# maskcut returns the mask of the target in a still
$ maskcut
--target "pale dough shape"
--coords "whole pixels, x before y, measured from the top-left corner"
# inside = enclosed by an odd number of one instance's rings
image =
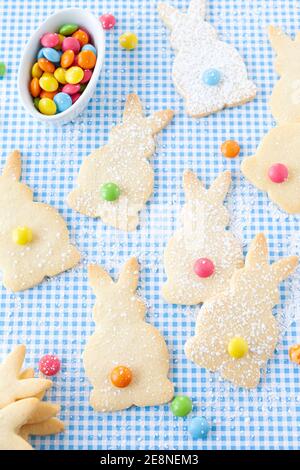
[[[229,214],[223,204],[231,182],[231,176],[229,171],[220,174],[207,191],[201,182],[193,172],[185,171],[183,179],[186,201],[181,214],[182,227],[177,230],[168,242],[164,254],[164,266],[168,278],[162,289],[163,298],[170,303],[191,305],[200,303],[226,288],[235,269],[243,265],[243,258],[241,245],[235,237],[226,228],[229,222]],[[198,258],[208,258],[215,264],[215,271],[213,275],[205,279],[197,276],[194,271],[194,264]]]
[[[37,398],[27,398],[14,402],[0,410],[0,450],[33,450],[31,445],[24,439],[19,434],[21,428],[28,420],[38,405],[39,401]]]
[[[168,4],[158,3],[159,14],[162,20],[171,31],[170,43],[177,53],[174,62],[172,75],[175,86],[180,94],[185,98],[187,114],[193,117],[202,117],[218,111],[224,108],[238,106],[252,100],[256,94],[256,86],[252,81],[248,80],[246,67],[237,50],[231,45],[219,40],[215,29],[205,21],[205,8],[206,0],[191,0],[188,11],[186,15]],[[203,83],[202,77],[204,72],[210,68],[218,69],[221,73],[221,82],[215,86],[210,86]]]
[[[279,338],[279,327],[277,321],[272,313],[272,308],[279,300],[278,284],[295,270],[298,263],[298,258],[294,256],[282,259],[271,265],[268,262],[268,251],[266,239],[262,233],[255,237],[250,246],[244,267],[235,271],[226,290],[220,293],[216,293],[215,297],[204,303],[197,317],[195,336],[189,339],[185,346],[185,352],[188,358],[201,367],[204,367],[214,372],[219,370],[222,377],[230,381],[235,385],[247,388],[255,388],[259,382],[261,369],[265,367],[268,360],[272,356]],[[241,337],[245,339],[249,348],[248,353],[241,359],[232,359],[227,350],[229,342],[233,337]]]
[[[38,378],[24,378],[20,377],[20,373],[25,356],[26,348],[24,345],[19,345],[12,351],[0,365],[0,409],[13,402],[20,399],[34,396],[46,390],[51,387],[52,382],[49,380]]]
[[[158,405],[169,402],[173,396],[173,385],[168,378],[169,362],[169,356],[165,340],[158,330],[144,320],[146,306],[143,300],[136,295],[139,275],[139,266],[136,258],[131,258],[121,270],[118,281],[114,282],[104,269],[96,265],[89,265],[89,279],[96,296],[96,302],[93,313],[96,326],[95,332],[88,341],[83,354],[83,361],[86,374],[91,382],[93,387],[90,399],[91,406],[97,411],[107,412],[125,409],[133,405],[139,406]],[[133,376],[132,382],[125,388],[117,388],[111,383],[110,374],[113,368],[122,365],[130,368]]]
[[[267,192],[271,200],[284,210],[291,214],[300,212],[300,161],[299,157],[300,145],[300,123],[287,123],[271,129],[261,142],[257,149],[255,156],[249,157],[244,159],[241,165],[241,171],[252,183],[260,189]],[[273,183],[268,176],[268,171],[270,167],[277,163],[281,163],[287,166],[289,175],[287,180],[282,183]]]
[[[80,252],[69,241],[69,236],[66,223],[56,210],[47,204],[33,202],[33,195],[31,189],[19,181],[21,174],[21,157],[19,151],[14,151],[8,158],[0,180],[0,189],[1,193],[0,200],[0,268],[3,272],[3,283],[5,287],[15,291],[23,290],[34,286],[42,281],[46,276],[54,276],[75,266],[80,261]],[[17,245],[12,239],[12,230],[19,226],[27,226],[33,231],[33,241],[25,245]]]
[[[167,109],[155,113],[150,117],[144,117],[141,103],[137,95],[132,94],[127,97],[123,118],[123,123],[118,125],[111,130],[108,144],[101,148],[94,151],[83,163],[78,176],[78,186],[69,194],[68,201],[69,206],[81,213],[91,217],[100,217],[105,224],[127,231],[134,231],[139,222],[138,214],[152,194],[154,175],[153,170],[148,160],[155,150],[155,135],[169,123],[174,115],[173,111]],[[103,200],[101,196],[101,186],[106,183],[114,183],[119,186],[121,193],[119,199],[112,202]]]

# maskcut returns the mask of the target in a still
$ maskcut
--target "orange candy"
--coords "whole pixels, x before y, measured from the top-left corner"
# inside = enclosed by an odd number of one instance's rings
[[[53,100],[54,96],[58,93],[58,90],[57,90],[53,92],[48,92],[44,90],[41,90],[40,94],[40,98],[48,98]]]
[[[299,365],[300,365],[300,344],[292,346],[289,350],[289,356],[291,361]]]
[[[240,151],[240,148],[239,143],[233,140],[226,140],[221,146],[221,151],[224,157],[229,158],[234,158],[238,155]]]
[[[38,64],[41,70],[47,73],[54,73],[55,69],[55,65],[51,62],[44,58],[40,58],[38,61]]]
[[[78,65],[83,69],[90,69],[94,68],[97,59],[95,54],[92,51],[88,50],[83,50],[85,51],[81,51],[78,55]]]
[[[77,39],[79,42],[81,46],[81,47],[89,43],[89,38],[88,34],[84,31],[80,29],[78,30],[72,34],[72,37]]]
[[[39,79],[37,77],[33,77],[30,83],[30,92],[33,97],[38,97],[41,91],[41,88],[39,83]]]
[[[127,367],[125,366],[116,366],[112,371],[110,377],[112,384],[116,387],[120,388],[124,388],[128,386],[131,383],[132,379],[132,374],[131,370]]]
[[[66,68],[70,67],[73,63],[74,61],[75,55],[73,50],[67,50],[62,54],[60,62],[62,68]]]

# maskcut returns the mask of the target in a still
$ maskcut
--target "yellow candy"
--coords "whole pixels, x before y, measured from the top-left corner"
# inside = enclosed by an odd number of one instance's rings
[[[248,350],[248,345],[246,341],[243,338],[239,337],[235,337],[230,340],[230,341],[228,345],[228,352],[231,357],[235,359],[238,359],[243,357],[247,354]]]
[[[60,67],[56,69],[54,73],[54,76],[58,82],[62,84],[67,84],[65,76],[66,70],[64,68]]]
[[[135,33],[129,32],[124,32],[119,38],[119,42],[120,46],[128,50],[131,50],[135,48],[138,44],[138,38]]]
[[[42,114],[49,115],[54,115],[56,112],[56,105],[54,101],[52,99],[48,98],[41,98],[38,104],[39,110]]]
[[[12,238],[14,242],[15,243],[19,245],[24,245],[31,242],[33,237],[32,230],[28,227],[24,226],[20,226],[16,228],[15,228],[12,233]]]
[[[58,86],[58,82],[52,73],[44,73],[40,79],[39,80],[40,87],[44,90],[48,92],[51,92],[56,91],[59,85]]]
[[[72,84],[76,84],[80,82],[83,78],[84,76],[84,72],[81,68],[77,66],[73,66],[66,70],[65,77],[67,83]]]
[[[37,62],[32,66],[31,75],[32,73],[32,78],[40,78],[42,76],[43,72],[40,68]]]

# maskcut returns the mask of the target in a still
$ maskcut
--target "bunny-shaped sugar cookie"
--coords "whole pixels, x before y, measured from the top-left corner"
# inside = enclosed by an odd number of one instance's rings
[[[89,277],[90,283],[96,295],[96,303],[94,309],[95,331],[86,345],[83,356],[84,367],[87,375],[93,386],[90,402],[95,411],[113,411],[125,409],[133,405],[140,406],[157,405],[169,402],[173,396],[173,384],[168,380],[169,356],[165,340],[157,329],[144,320],[146,308],[144,301],[136,295],[139,275],[139,266],[136,258],[131,258],[125,264],[120,273],[118,281],[114,282],[107,272],[99,266],[95,265],[89,266]]]
[[[180,94],[185,98],[187,114],[193,117],[202,117],[218,111],[226,107],[238,106],[252,100],[256,94],[256,85],[247,78],[247,72],[244,62],[236,49],[231,45],[219,40],[216,31],[205,19],[205,10],[206,0],[191,0],[187,14],[183,13],[175,8],[167,4],[159,3],[158,8],[159,14],[162,20],[171,31],[170,43],[176,51],[172,74],[175,86]]]
[[[123,122],[111,130],[108,144],[101,148],[94,151],[84,162],[81,168],[78,179],[78,186],[69,194],[68,201],[69,206],[78,211],[91,217],[101,217],[104,223],[122,230],[129,231],[135,230],[139,221],[138,214],[153,192],[153,170],[148,160],[155,150],[155,141],[154,136],[170,122],[174,113],[168,109],[154,113],[151,117],[144,117],[141,103],[137,95],[132,94],[128,96],[123,115]]]
[[[167,244],[164,255],[164,266],[168,278],[162,289],[163,296],[169,303],[193,305],[203,302],[226,287],[235,269],[243,265],[242,249],[238,241],[226,228],[229,222],[229,214],[223,204],[231,182],[230,172],[221,173],[207,191],[194,172],[185,171],[183,179],[186,201],[181,214],[182,227],[177,230]]]

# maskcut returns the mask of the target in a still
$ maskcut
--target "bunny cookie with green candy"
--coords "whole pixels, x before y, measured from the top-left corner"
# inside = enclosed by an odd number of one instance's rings
[[[54,276],[75,266],[80,261],[80,252],[69,242],[69,235],[65,221],[54,208],[46,204],[34,202],[32,191],[28,186],[20,182],[21,172],[21,157],[19,151],[14,151],[8,158],[0,178],[0,198],[1,202],[0,217],[1,224],[0,233],[0,268],[3,272],[3,285],[13,291],[19,291],[32,287],[41,282],[47,276]]]
[[[157,405],[169,402],[173,396],[173,385],[168,378],[169,362],[169,356],[166,344],[164,339],[157,329],[145,321],[146,304],[136,293],[139,276],[139,266],[136,258],[131,258],[125,264],[121,270],[118,281],[114,282],[108,273],[98,265],[89,265],[89,280],[96,296],[96,302],[93,313],[96,328],[94,333],[87,342],[83,356],[85,372],[92,384],[93,388],[90,399],[90,403],[96,411],[103,411],[107,412],[125,409],[133,405],[140,406]],[[112,377],[112,373],[117,367],[130,373],[130,381],[120,386],[115,383]]]
[[[243,260],[241,244],[226,228],[229,222],[229,214],[223,203],[231,182],[231,176],[229,171],[220,174],[214,181],[209,189],[205,188],[202,183],[192,171],[186,171],[183,176],[183,182],[186,198],[186,202],[181,213],[182,227],[178,228],[167,244],[164,254],[164,265],[167,276],[167,280],[162,289],[163,297],[170,303],[191,305],[201,303],[222,290],[227,286],[235,269],[243,266]],[[199,263],[212,265],[211,274],[203,275],[196,269]]]
[[[104,223],[122,230],[129,231],[135,230],[139,220],[138,214],[153,192],[153,170],[148,160],[155,150],[155,140],[154,136],[170,122],[174,113],[168,109],[156,112],[151,117],[144,117],[141,103],[137,95],[131,94],[127,98],[123,115],[123,123],[118,125],[111,130],[108,144],[101,148],[96,150],[83,162],[78,179],[78,186],[69,194],[68,203],[71,208],[91,217],[101,217]]]
[[[256,94],[256,85],[248,79],[246,67],[237,50],[231,45],[219,40],[215,28],[205,21],[206,11],[206,0],[191,0],[187,14],[182,12],[174,7],[164,3],[159,3],[158,8],[159,14],[162,20],[171,31],[170,42],[176,53],[172,72],[174,84],[180,94],[185,98],[187,114],[193,117],[202,117],[218,111],[226,107],[238,106],[252,100]]]

